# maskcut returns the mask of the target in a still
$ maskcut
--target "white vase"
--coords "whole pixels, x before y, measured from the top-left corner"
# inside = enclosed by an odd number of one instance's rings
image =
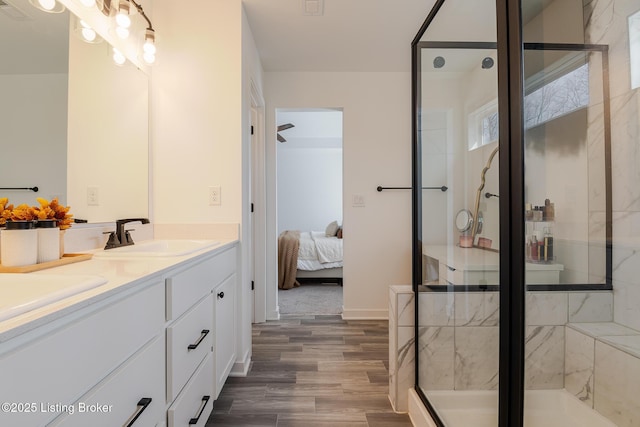
[[[56,260],[60,258],[60,240],[61,236],[56,220],[46,220],[42,221],[38,221],[37,225],[38,239],[38,252],[37,263],[42,263]]]
[[[2,237],[0,240],[1,247],[0,252],[1,255],[0,264],[6,267],[16,267],[36,264],[38,252],[38,236],[37,231],[33,226],[33,221],[8,221],[6,229],[0,231]]]

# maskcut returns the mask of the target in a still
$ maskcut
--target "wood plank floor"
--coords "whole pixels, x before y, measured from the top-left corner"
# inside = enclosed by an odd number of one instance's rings
[[[403,427],[412,425],[407,415],[394,413],[388,399],[388,321],[345,321],[338,315],[318,315],[314,316],[283,316],[282,320],[253,325],[253,363],[248,376],[243,378],[229,377],[215,405],[206,427],[220,426],[333,427]]]

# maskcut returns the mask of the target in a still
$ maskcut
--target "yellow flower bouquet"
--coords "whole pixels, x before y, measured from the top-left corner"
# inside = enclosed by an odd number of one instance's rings
[[[11,219],[11,214],[13,210],[14,206],[12,204],[8,204],[8,198],[0,198],[0,226],[1,226],[5,225],[7,220]]]
[[[37,200],[40,205],[39,207],[33,207],[34,219],[39,220],[53,219],[57,220],[57,225],[62,231],[70,228],[73,221],[73,215],[69,213],[70,207],[61,205],[56,197],[50,201],[50,202],[43,198],[37,198]]]

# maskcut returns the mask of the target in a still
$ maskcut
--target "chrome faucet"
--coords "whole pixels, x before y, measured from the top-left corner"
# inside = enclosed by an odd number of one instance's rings
[[[149,224],[149,219],[145,218],[130,218],[128,219],[122,219],[116,220],[116,228],[115,232],[110,232],[108,241],[104,249],[110,249],[125,246],[133,245],[134,243],[128,230],[125,230],[125,224],[131,222],[140,222],[143,224]]]

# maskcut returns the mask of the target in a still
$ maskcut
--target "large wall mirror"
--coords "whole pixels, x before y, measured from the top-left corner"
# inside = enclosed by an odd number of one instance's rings
[[[148,184],[149,169],[148,130],[148,77],[129,63],[118,68],[112,60],[108,43],[87,44],[75,35],[76,18],[68,11],[55,14],[45,13],[31,6],[28,0],[5,0],[6,5],[0,5],[0,80],[2,114],[0,118],[0,188],[25,188],[37,186],[40,191],[18,190],[0,190],[0,197],[8,197],[11,203],[37,204],[36,197],[57,198],[70,206],[75,217],[94,222],[104,222],[126,217],[149,217]]]

